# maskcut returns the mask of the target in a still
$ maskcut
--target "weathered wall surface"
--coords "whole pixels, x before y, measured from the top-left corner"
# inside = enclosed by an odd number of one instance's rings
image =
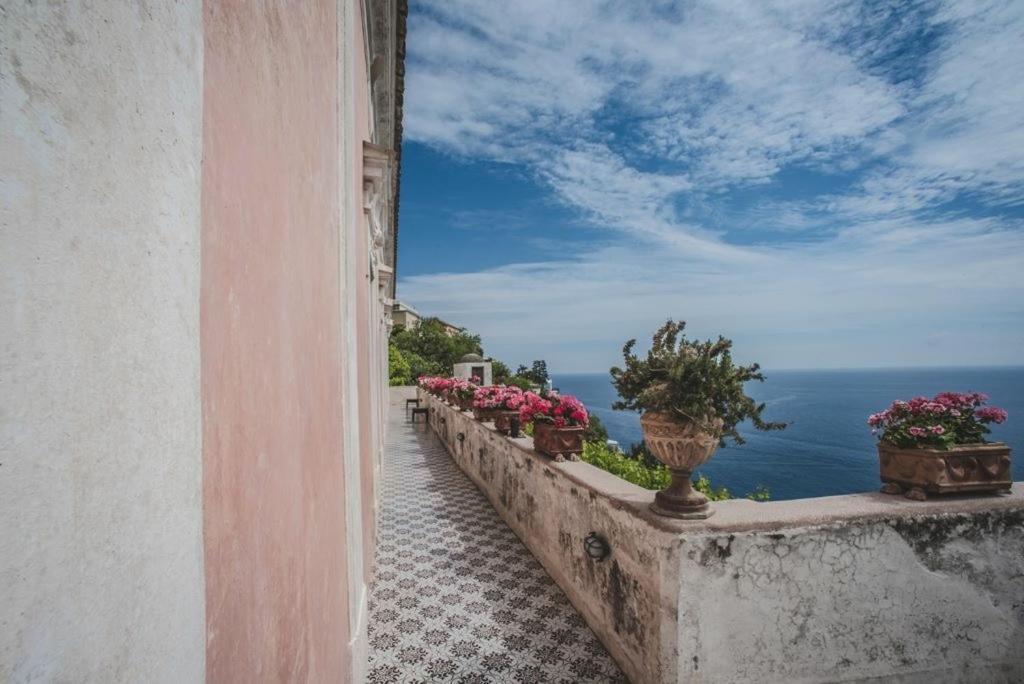
[[[207,624],[207,678],[211,681],[345,681],[350,670],[347,645],[350,637],[343,440],[342,361],[347,352],[341,339],[340,142],[339,8],[330,0],[300,3],[207,2],[205,9],[205,58],[201,324]]]
[[[531,439],[512,440],[422,392],[432,410],[431,424],[451,454],[560,585],[632,680],[642,682],[852,681],[879,678],[904,681],[1020,681],[1024,674],[1024,487],[1017,483],[1010,495],[917,503],[879,493],[761,504],[741,500],[715,504],[716,514],[705,521],[682,522],[656,517],[647,510],[654,495],[584,463],[557,463],[532,451]],[[597,564],[583,554],[582,539],[593,530],[610,541],[612,556]]]
[[[0,681],[175,682],[202,680],[204,642],[198,322],[202,53],[200,3],[32,3],[0,1],[0,231],[0,644]]]
[[[733,534],[689,535],[683,539],[679,604],[679,658],[687,681],[736,682],[770,679],[784,681],[830,681],[919,676],[921,681],[1020,682],[1024,675],[1024,506],[1015,510],[841,522],[819,527],[782,529],[777,532],[738,532]]]

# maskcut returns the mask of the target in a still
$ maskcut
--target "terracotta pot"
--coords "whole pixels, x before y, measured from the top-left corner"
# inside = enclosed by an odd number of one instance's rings
[[[928,448],[901,448],[883,442],[878,445],[880,477],[884,484],[881,491],[890,494],[903,494],[909,499],[924,500],[929,496],[949,493],[1009,491],[1012,484],[1010,447],[1003,443],[959,445],[947,450]]]
[[[678,421],[672,414],[645,411],[640,418],[646,445],[652,454],[668,467],[673,478],[668,487],[656,493],[655,501],[650,508],[660,515],[685,519],[701,519],[709,517],[713,512],[709,507],[707,497],[692,488],[693,471],[710,459],[718,446],[718,438],[706,431],[695,423]]]
[[[493,420],[497,431],[506,436],[510,434],[512,430],[512,421],[518,419],[518,410],[500,409],[492,409],[491,419]]]
[[[585,429],[581,426],[565,427],[559,428],[550,423],[534,422],[534,448],[539,452],[552,457],[557,461],[572,460],[579,460],[579,455],[583,450],[583,438]]]
[[[486,422],[493,421],[495,409],[491,408],[478,408],[474,407],[473,411],[475,419],[480,422]]]

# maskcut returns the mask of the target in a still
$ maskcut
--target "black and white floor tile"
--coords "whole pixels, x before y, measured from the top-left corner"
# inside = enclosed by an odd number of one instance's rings
[[[398,682],[625,682],[620,670],[557,586],[423,424],[407,423],[402,403],[393,402],[383,482],[375,583],[371,590],[369,625],[370,656],[368,682],[379,684]]]

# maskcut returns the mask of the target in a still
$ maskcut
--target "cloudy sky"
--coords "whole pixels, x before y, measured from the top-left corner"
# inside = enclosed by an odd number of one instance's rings
[[[439,315],[483,335],[486,352],[514,364],[544,357],[555,372],[602,371],[617,362],[625,339],[647,337],[667,317],[686,320],[693,335],[734,338],[739,358],[773,368],[873,367],[911,365],[1020,365],[1024,343],[1024,2],[828,2],[821,0],[717,2],[414,0],[409,23],[398,296],[427,315]]]

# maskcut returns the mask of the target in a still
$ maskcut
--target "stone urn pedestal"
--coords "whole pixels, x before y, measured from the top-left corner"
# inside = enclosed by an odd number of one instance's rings
[[[695,423],[686,423],[675,420],[670,414],[644,411],[641,421],[645,442],[651,453],[669,468],[673,479],[666,489],[657,492],[651,508],[656,514],[681,519],[705,519],[714,513],[709,506],[707,496],[693,489],[692,478],[694,470],[707,461],[718,447],[718,438],[704,430]]]
[[[880,478],[884,483],[880,491],[889,494],[901,494],[910,499],[924,501],[930,496],[953,493],[986,493],[1010,491],[1012,484],[1010,447],[1003,443],[993,443],[958,445],[946,450],[927,448],[902,448],[882,442],[878,446],[880,469]]]
[[[551,457],[558,463],[566,460],[579,461],[583,448],[584,427],[580,426],[563,427],[559,428],[552,424],[538,421],[534,423],[534,433],[533,437],[535,450]]]

